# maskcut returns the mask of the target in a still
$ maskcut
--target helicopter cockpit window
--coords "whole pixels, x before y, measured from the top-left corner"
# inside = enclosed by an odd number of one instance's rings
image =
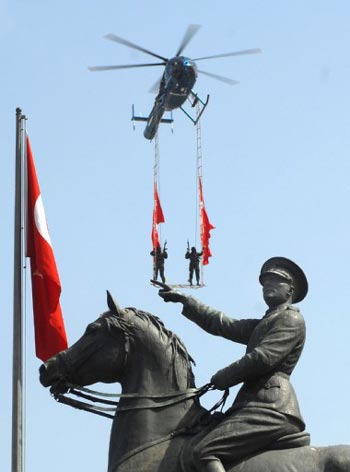
[[[173,77],[177,78],[181,75],[182,69],[180,64],[178,63],[174,63],[172,73]]]

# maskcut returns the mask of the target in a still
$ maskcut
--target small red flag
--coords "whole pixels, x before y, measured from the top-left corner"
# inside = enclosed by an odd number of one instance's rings
[[[162,209],[160,202],[159,196],[156,183],[154,183],[154,204],[153,219],[153,223],[155,224],[164,223],[165,221],[164,215]]]
[[[203,255],[203,265],[207,265],[209,263],[209,259],[212,255],[209,247],[210,231],[216,228],[210,223],[205,207],[203,193],[201,176],[198,178],[199,184],[199,195],[200,215],[200,219],[201,239]]]
[[[59,300],[61,292],[61,286],[50,239],[46,219],[29,139],[27,135],[26,143],[27,147],[27,174],[28,178],[27,193],[27,248],[26,255],[30,258],[31,264],[32,295],[35,333],[36,355],[44,362],[54,355],[68,347],[67,339]]]
[[[153,248],[157,248],[160,244],[158,231],[156,226],[160,223],[164,223],[165,221],[164,215],[162,209],[160,202],[159,196],[156,183],[154,183],[154,205],[153,214],[152,231],[151,235],[152,243]]]

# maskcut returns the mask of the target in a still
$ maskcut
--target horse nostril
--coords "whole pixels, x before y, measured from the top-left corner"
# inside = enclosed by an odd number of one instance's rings
[[[48,387],[50,384],[50,383],[47,376],[47,366],[46,364],[42,364],[39,369],[39,379],[41,383],[44,387]]]
[[[65,383],[64,380],[57,380],[57,381],[52,383],[52,385],[50,389],[50,393],[55,396],[59,394],[63,394],[68,392],[69,388]]]

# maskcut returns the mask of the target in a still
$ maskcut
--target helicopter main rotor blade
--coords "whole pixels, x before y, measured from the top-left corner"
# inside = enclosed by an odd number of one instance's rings
[[[142,67],[159,66],[163,65],[164,67],[165,63],[147,63],[145,64],[122,65],[102,66],[91,66],[87,68],[91,71],[100,71],[115,70],[119,69],[138,68]]]
[[[201,27],[200,25],[189,25],[186,31],[182,41],[175,56],[179,56],[182,52],[184,49],[192,39],[193,37]]]
[[[156,57],[163,60],[163,61],[167,62],[168,59],[142,47],[135,44],[129,41],[117,36],[113,34],[106,34],[108,35],[104,36],[105,38],[110,40],[121,44],[134,49],[138,50],[154,57]]]
[[[262,50],[258,48],[254,49],[250,49],[244,50],[228,53],[221,54],[203,57],[192,59],[195,61],[207,59],[219,58],[232,56],[245,55],[255,54],[262,53]]]
[[[223,82],[230,85],[234,85],[239,84],[239,82],[235,80],[215,74],[200,70],[197,71],[202,74]]]

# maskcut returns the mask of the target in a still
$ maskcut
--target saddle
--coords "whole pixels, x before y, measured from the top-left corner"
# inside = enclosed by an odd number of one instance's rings
[[[302,447],[306,446],[310,446],[310,434],[305,431],[299,432],[284,436],[275,441],[269,445],[269,447],[256,453],[257,454],[268,451],[277,450],[281,450]],[[184,472],[193,471],[192,464],[192,454],[191,441],[186,441],[179,455],[178,462],[179,471]]]

